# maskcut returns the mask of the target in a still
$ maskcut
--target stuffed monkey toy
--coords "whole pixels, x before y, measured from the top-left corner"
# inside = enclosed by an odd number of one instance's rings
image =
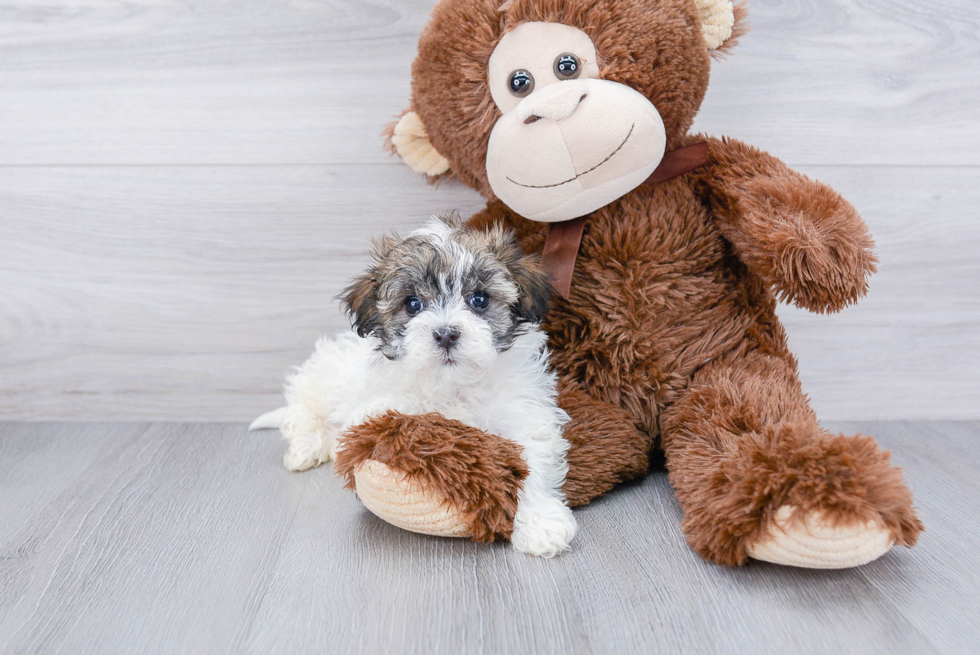
[[[868,229],[853,207],[832,189],[795,172],[771,155],[735,140],[688,133],[708,86],[711,55],[729,50],[743,30],[744,9],[728,0],[440,0],[422,36],[413,69],[411,108],[389,132],[390,144],[407,163],[433,181],[452,176],[486,196],[487,207],[469,220],[476,226],[500,223],[514,230],[524,251],[541,254],[555,289],[545,327],[559,381],[559,404],[568,412],[569,470],[564,490],[570,506],[582,505],[648,470],[652,455],[662,451],[684,517],[681,527],[692,549],[710,561],[733,566],[753,559],[813,568],[843,568],[870,562],[896,544],[913,546],[922,527],[901,474],[871,437],[835,435],[821,428],[798,380],[797,365],[775,311],[780,298],[817,313],[836,312],[864,295],[876,262]],[[344,434],[335,467],[370,510],[391,523],[411,530],[488,541],[508,538],[526,467],[511,443],[438,415],[407,416],[389,412]]]

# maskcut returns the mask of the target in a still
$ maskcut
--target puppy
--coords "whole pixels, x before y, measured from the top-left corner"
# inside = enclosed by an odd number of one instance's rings
[[[516,549],[548,558],[566,549],[576,532],[576,522],[562,495],[568,445],[561,432],[569,417],[556,404],[556,377],[549,369],[545,335],[539,326],[547,307],[548,279],[533,259],[522,254],[511,233],[495,228],[485,232],[468,228],[456,217],[444,217],[433,220],[403,240],[385,237],[375,243],[373,266],[346,289],[341,299],[357,333],[318,341],[314,354],[287,380],[285,394],[288,406],[258,418],[250,428],[279,427],[289,445],[283,461],[291,471],[305,470],[336,457],[338,435],[350,427],[392,409],[409,415],[434,412],[513,441],[521,446],[529,472],[520,495],[511,542]]]

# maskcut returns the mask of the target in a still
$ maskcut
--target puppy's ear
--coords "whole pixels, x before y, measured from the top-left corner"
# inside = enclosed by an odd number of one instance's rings
[[[548,311],[549,299],[551,287],[548,274],[542,270],[536,258],[528,256],[523,256],[516,266],[511,269],[514,279],[519,291],[517,314],[518,319],[525,322],[540,323]]]
[[[537,258],[523,253],[518,245],[512,232],[502,230],[497,226],[492,238],[495,243],[495,254],[506,267],[518,290],[518,299],[513,309],[514,316],[520,322],[540,323],[547,312],[551,287],[548,274],[541,268]]]
[[[381,324],[381,317],[378,307],[381,272],[382,263],[398,241],[390,237],[385,236],[375,241],[371,256],[375,263],[368,271],[352,280],[351,284],[344,290],[340,297],[345,310],[358,336],[363,337],[371,335]]]
[[[373,269],[354,279],[342,294],[341,299],[352,325],[358,336],[365,337],[373,333],[380,324],[380,316],[377,306],[377,293],[379,286]]]

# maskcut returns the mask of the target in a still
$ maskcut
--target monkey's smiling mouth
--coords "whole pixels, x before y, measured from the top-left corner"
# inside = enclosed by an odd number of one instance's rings
[[[510,182],[521,187],[538,189],[547,188],[551,188],[563,185],[573,181],[595,170],[610,160],[615,154],[619,152],[629,139],[635,127],[635,123],[633,123],[627,135],[618,147],[614,150],[603,160],[591,168],[564,181],[557,183],[545,185],[533,185],[523,184],[516,181],[509,177],[505,178]]]

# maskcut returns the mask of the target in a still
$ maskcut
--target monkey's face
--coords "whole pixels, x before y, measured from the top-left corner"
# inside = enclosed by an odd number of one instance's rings
[[[538,221],[558,221],[587,214],[632,191],[656,168],[665,151],[681,146],[708,87],[711,51],[731,46],[739,32],[740,9],[728,0],[439,0],[421,39],[412,71],[412,107],[394,129],[391,143],[411,167],[432,177],[452,175],[491,199],[499,198],[516,213]]]
[[[489,140],[486,164],[487,179],[494,193],[509,207],[528,219],[545,222],[563,221],[590,213],[634,189],[656,169],[665,152],[666,134],[661,116],[651,101],[625,84],[600,79],[595,47],[588,35],[576,28],[558,23],[532,22],[522,24],[504,35],[489,58],[488,83],[494,103],[502,114],[493,127]]]

